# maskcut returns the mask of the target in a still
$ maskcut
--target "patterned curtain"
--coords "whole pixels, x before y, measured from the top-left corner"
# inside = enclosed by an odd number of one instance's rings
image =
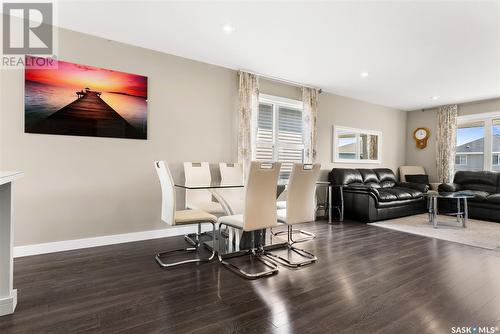
[[[252,131],[252,119],[258,115],[258,106],[259,84],[257,76],[246,72],[238,71],[239,83],[239,119],[238,142],[238,161],[243,165],[244,175],[246,176],[249,169],[252,157],[252,152],[253,142],[255,135]]]
[[[316,148],[317,126],[317,112],[318,94],[318,90],[311,88],[303,87],[302,92],[302,97],[304,109],[303,112],[303,123],[304,129],[303,133],[304,143],[304,163],[311,163],[315,162],[316,156]]]
[[[437,143],[436,148],[438,181],[442,183],[453,182],[454,172],[456,141],[457,120],[458,112],[457,105],[447,105],[438,108],[437,137]]]

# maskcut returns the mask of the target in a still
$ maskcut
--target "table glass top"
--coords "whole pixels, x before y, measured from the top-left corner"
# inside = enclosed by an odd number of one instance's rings
[[[422,195],[429,197],[448,198],[473,198],[474,194],[467,192],[455,192],[457,193],[449,192],[428,192],[430,193],[425,193]]]
[[[245,184],[234,184],[226,183],[219,181],[213,181],[209,183],[195,183],[197,184],[181,182],[176,182],[174,186],[187,189],[215,189],[220,188],[218,189],[225,188],[243,188]]]
[[[213,181],[209,183],[195,183],[197,184],[182,182],[175,182],[175,186],[180,188],[189,189],[211,189],[234,188],[240,188],[244,187],[244,184],[237,184],[227,183],[219,181]],[[278,180],[278,186],[285,186],[288,184],[288,180]],[[319,185],[328,185],[331,184],[327,181],[317,181],[316,184]]]

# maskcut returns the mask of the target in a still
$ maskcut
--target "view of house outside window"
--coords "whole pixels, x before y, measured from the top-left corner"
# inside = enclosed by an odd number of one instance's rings
[[[493,120],[492,129],[493,138],[492,143],[492,170],[495,171],[500,171],[500,118],[498,119]]]
[[[455,170],[464,170],[479,171],[484,170],[484,153],[485,131],[483,122],[476,122],[472,123],[460,124],[457,130],[457,144],[456,153]]]
[[[477,171],[487,170],[492,171],[500,171],[500,118],[490,118],[482,120],[469,122],[459,122],[457,130],[457,142],[455,162],[455,170],[460,171],[460,170]]]

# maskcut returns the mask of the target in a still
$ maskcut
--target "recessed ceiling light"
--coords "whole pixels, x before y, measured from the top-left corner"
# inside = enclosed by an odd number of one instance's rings
[[[439,96],[432,96],[431,99],[433,100],[437,100],[441,97]]]
[[[232,33],[235,30],[234,27],[229,24],[225,24],[223,27],[223,31],[228,34]]]
[[[360,75],[362,77],[366,77],[370,74],[367,72],[361,72]]]

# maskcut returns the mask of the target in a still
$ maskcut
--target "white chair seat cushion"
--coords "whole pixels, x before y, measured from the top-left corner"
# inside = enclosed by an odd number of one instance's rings
[[[205,211],[205,212],[212,213],[216,214],[225,213],[225,212],[221,205],[217,202],[211,201],[212,202],[200,203],[191,203],[185,206],[189,209]]]
[[[179,225],[186,224],[192,224],[200,222],[212,222],[217,223],[217,217],[204,211],[200,210],[181,210],[175,212],[175,223]]]
[[[286,209],[280,209],[278,210],[277,211],[277,216],[278,222],[280,222],[286,224]]]
[[[285,201],[277,201],[277,209],[286,209],[287,202]]]
[[[225,216],[219,217],[219,223],[227,224],[228,225],[241,229],[243,229],[243,215],[241,214],[237,214],[239,215],[235,215]]]

